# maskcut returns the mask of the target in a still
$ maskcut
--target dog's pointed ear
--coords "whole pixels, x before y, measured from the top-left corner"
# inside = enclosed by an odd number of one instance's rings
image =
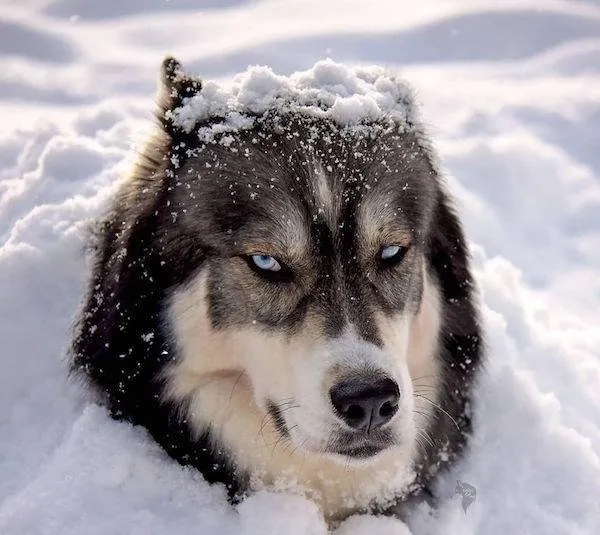
[[[182,105],[184,99],[192,97],[200,92],[202,88],[202,81],[198,78],[187,75],[179,61],[172,57],[168,56],[163,60],[161,70],[161,87],[159,97],[159,110],[158,117],[163,127],[167,133],[172,134],[177,128],[173,123],[171,111]]]

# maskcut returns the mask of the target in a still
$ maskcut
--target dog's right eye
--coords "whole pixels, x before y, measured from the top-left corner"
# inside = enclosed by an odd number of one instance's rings
[[[290,282],[293,278],[291,270],[275,258],[273,256],[262,254],[247,255],[245,258],[250,268],[256,273],[265,279],[277,282]]]
[[[274,257],[267,255],[259,254],[251,255],[251,258],[256,267],[262,270],[277,272],[281,270],[281,265]]]

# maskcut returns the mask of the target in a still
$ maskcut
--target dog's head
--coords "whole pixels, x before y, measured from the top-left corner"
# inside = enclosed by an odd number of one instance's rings
[[[165,321],[179,356],[165,373],[165,397],[189,403],[189,417],[200,428],[210,427],[227,447],[233,442],[252,440],[267,428],[300,452],[322,454],[344,461],[366,461],[391,448],[414,452],[418,429],[424,429],[434,390],[438,375],[436,360],[439,324],[439,294],[426,260],[432,215],[439,193],[436,171],[417,133],[389,122],[345,129],[327,118],[272,112],[255,119],[252,127],[216,136],[210,143],[183,143],[187,155],[175,169],[162,208],[159,240],[164,262],[174,270],[183,261],[194,266],[185,282],[169,291]],[[250,436],[239,438],[242,428]]]

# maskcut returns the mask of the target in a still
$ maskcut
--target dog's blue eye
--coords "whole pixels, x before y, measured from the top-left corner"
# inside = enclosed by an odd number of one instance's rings
[[[251,256],[252,260],[257,267],[262,270],[276,272],[281,270],[281,266],[277,260],[273,256],[257,254]]]
[[[390,246],[383,247],[381,251],[381,260],[389,260],[394,258],[398,256],[403,250],[402,246],[394,245],[388,245]]]

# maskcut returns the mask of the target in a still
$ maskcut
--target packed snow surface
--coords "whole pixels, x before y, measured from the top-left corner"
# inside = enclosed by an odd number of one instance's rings
[[[447,499],[436,516],[417,510],[410,528],[391,518],[354,517],[338,528],[338,535],[469,534],[500,535],[515,533],[597,535],[600,531],[600,79],[600,6],[594,1],[568,0],[429,0],[424,2],[341,0],[240,1],[152,0],[90,2],[82,0],[26,0],[0,5],[0,364],[0,535],[87,534],[307,535],[327,533],[317,507],[306,499],[285,494],[259,493],[235,508],[227,504],[222,487],[208,485],[201,476],[174,463],[139,429],[110,420],[103,409],[84,401],[76,386],[67,384],[63,356],[89,268],[84,252],[88,223],[103,210],[121,178],[125,176],[152,124],[153,98],[159,63],[167,53],[182,60],[187,70],[224,88],[226,99],[238,100],[253,88],[243,81],[262,79],[251,102],[267,99],[317,62],[327,57],[342,65],[339,116],[343,122],[387,110],[398,87],[377,88],[374,77],[357,78],[357,91],[349,92],[347,73],[369,72],[373,64],[410,82],[422,104],[423,120],[433,134],[470,239],[486,327],[489,359],[474,407],[477,427],[471,455],[446,478],[441,490]],[[455,490],[458,479],[476,488],[476,499],[464,512]],[[257,63],[268,67],[254,67],[235,81],[234,75]],[[323,87],[307,78],[306,87]]]

